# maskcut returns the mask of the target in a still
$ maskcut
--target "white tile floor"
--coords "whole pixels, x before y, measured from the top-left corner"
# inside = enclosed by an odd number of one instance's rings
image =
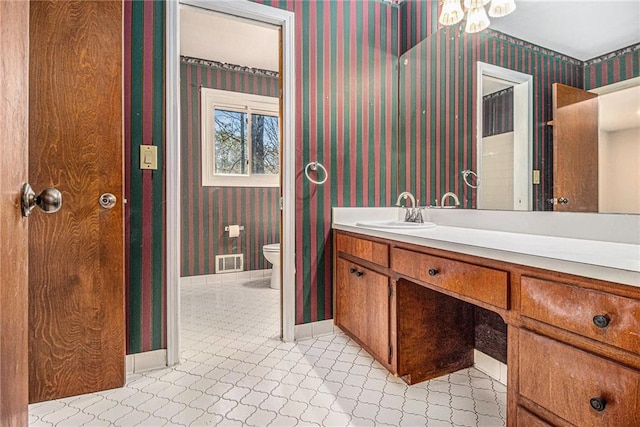
[[[506,387],[475,369],[466,369],[450,375],[409,387],[393,376],[348,337],[342,333],[291,343],[283,343],[278,339],[279,317],[279,293],[269,288],[267,278],[240,283],[190,284],[182,287],[182,365],[130,376],[124,388],[30,405],[29,422],[31,426],[172,426],[177,425],[200,426],[212,425],[283,426],[504,426],[506,417]]]

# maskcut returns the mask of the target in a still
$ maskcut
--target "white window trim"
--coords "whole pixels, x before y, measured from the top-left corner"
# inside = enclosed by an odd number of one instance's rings
[[[251,174],[245,175],[235,174],[215,175],[215,127],[213,120],[205,120],[206,117],[210,117],[215,109],[224,109],[234,111],[248,111],[261,114],[278,116],[280,121],[279,106],[279,98],[213,89],[203,87],[200,92],[201,98],[202,183],[203,186],[263,187],[278,187],[280,183],[279,174]],[[251,159],[251,152],[248,157]]]

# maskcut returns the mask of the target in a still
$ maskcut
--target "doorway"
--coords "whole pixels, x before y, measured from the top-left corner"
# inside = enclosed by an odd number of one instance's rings
[[[533,105],[532,84],[533,76],[479,61],[477,67],[477,153],[476,166],[479,179],[477,187],[477,209],[532,210],[532,186],[533,182],[532,159],[532,111]],[[492,121],[495,125],[488,126]],[[486,111],[491,108],[496,111]]]
[[[280,126],[281,144],[281,179],[279,200],[281,228],[280,232],[282,276],[281,301],[281,336],[284,341],[293,341],[295,276],[294,269],[294,234],[295,230],[293,204],[295,200],[294,162],[295,156],[294,127],[293,46],[293,13],[257,4],[244,4],[244,2],[205,1],[184,1],[179,4],[172,2],[167,2],[167,185],[168,214],[167,219],[167,275],[168,279],[167,300],[167,361],[169,366],[179,362],[180,357],[179,340],[180,292],[179,288],[180,268],[181,229],[180,208],[182,201],[180,190],[181,168],[180,137],[181,139],[179,74],[180,66],[179,9],[180,5],[192,6],[210,11],[272,25],[279,27],[281,52],[280,65],[280,102],[281,122]]]

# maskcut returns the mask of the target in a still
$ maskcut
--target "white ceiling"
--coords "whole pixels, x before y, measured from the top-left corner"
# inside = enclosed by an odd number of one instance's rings
[[[196,58],[212,60],[219,62],[267,70],[278,71],[279,67],[279,32],[278,27],[213,12],[190,6],[180,5],[180,54]]]
[[[516,10],[511,14],[501,18],[491,18],[490,28],[583,61],[591,59],[640,42],[640,0],[558,0],[554,1],[542,0],[516,0]]]

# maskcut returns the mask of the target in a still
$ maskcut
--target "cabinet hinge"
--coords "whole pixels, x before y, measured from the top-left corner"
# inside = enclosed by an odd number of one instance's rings
[[[389,355],[388,353],[389,360],[391,360],[393,353],[393,348],[390,344],[389,346]]]
[[[388,296],[391,297],[392,295],[392,286],[389,282],[388,289]]]

